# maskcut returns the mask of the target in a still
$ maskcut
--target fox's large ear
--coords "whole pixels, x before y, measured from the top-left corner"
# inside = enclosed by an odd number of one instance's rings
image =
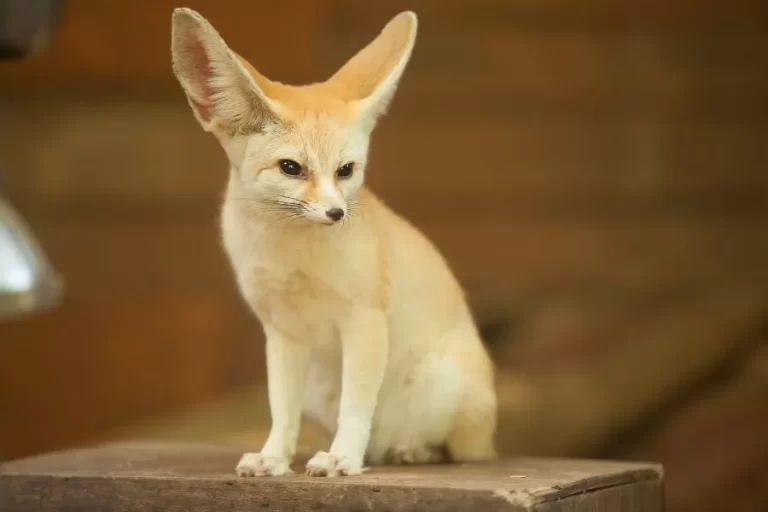
[[[417,32],[417,17],[414,12],[406,11],[395,16],[375,39],[353,57],[336,73],[328,81],[340,88],[345,99],[357,102],[364,122],[369,129],[373,128],[378,117],[384,114],[397,88],[400,79],[412,52]]]
[[[215,29],[198,12],[185,8],[174,9],[172,20],[172,53],[173,69],[186,94],[196,117],[206,132],[221,128],[230,134],[258,130],[273,114],[274,104],[265,94],[263,88],[269,86],[269,80],[259,74],[229,48]]]

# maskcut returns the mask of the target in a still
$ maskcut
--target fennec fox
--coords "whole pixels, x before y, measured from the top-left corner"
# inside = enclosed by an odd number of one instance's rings
[[[413,48],[417,26],[416,14],[405,11],[392,19],[380,34],[325,82],[293,87],[269,80],[228,47],[214,28],[199,14],[189,9],[178,9],[173,12],[172,49],[174,71],[201,126],[218,138],[229,160],[230,172],[221,216],[222,239],[242,295],[262,324],[265,333],[271,432],[259,453],[244,453],[235,471],[243,477],[289,474],[303,412],[335,434],[328,452],[318,452],[305,466],[309,476],[360,475],[364,464],[476,461],[495,457],[496,400],[492,362],[483,346],[460,287],[440,253],[417,229],[396,215],[363,185],[371,132],[394,93]]]

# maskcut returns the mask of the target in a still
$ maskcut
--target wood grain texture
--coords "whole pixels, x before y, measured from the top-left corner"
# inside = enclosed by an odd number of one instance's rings
[[[287,0],[267,4],[245,0],[233,0],[223,3],[206,0],[158,0],[138,5],[129,0],[118,0],[105,3],[95,0],[66,1],[62,20],[46,52],[23,61],[0,66],[0,80],[7,90],[45,91],[52,89],[98,93],[105,90],[132,92],[174,88],[178,87],[170,67],[170,45],[171,15],[174,8],[185,6],[201,11],[226,38],[229,44],[256,60],[263,72],[289,80],[321,77],[311,65],[317,58],[317,52],[324,49],[322,31],[316,29],[323,26],[325,3],[302,0]],[[281,51],[271,51],[278,44]],[[294,65],[298,59],[303,65]]]
[[[37,453],[101,438],[105,430],[134,421],[138,418],[166,413],[182,405],[215,399],[216,391],[253,380],[251,373],[243,375],[240,364],[252,367],[257,375],[263,373],[261,330],[234,300],[204,292],[140,296],[85,301],[69,298],[60,309],[46,315],[2,324],[0,331],[0,436],[0,460]],[[242,340],[250,347],[246,360],[234,365],[230,355]]]
[[[232,471],[240,452],[234,449],[211,446],[133,443],[110,445],[48,455],[4,464],[0,478],[0,494],[8,497],[8,512],[75,510],[186,510],[203,512],[218,510],[245,511],[256,507],[266,510],[369,510],[418,511],[451,510],[579,512],[588,511],[657,512],[662,510],[662,471],[658,465],[599,461],[522,458],[483,465],[452,465],[376,468],[361,477],[338,479],[315,479],[301,475],[263,479],[238,479]]]

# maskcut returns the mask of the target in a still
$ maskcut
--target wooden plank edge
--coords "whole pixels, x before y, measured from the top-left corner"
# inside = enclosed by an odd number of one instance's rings
[[[577,510],[576,505],[591,505],[590,510],[615,510],[604,506],[618,502],[630,505],[619,510],[630,512],[662,511],[663,488],[659,473],[652,473],[656,478],[629,482],[613,486],[598,486],[575,493],[557,496],[518,490],[497,489],[493,491],[395,485],[365,486],[354,485],[353,480],[297,480],[287,477],[260,479],[206,479],[152,476],[123,478],[80,476],[8,475],[0,477],[0,495],[9,498],[4,510],[11,512],[70,510],[74,508],[85,510],[158,510],[164,507],[203,512],[218,510],[244,511],[259,508],[263,510],[366,510],[397,511],[468,510],[523,512]]]

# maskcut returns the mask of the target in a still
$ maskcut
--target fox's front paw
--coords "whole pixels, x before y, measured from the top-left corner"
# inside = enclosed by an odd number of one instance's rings
[[[343,476],[349,476],[362,474],[364,470],[360,461],[355,460],[349,457],[338,457],[326,452],[319,452],[306,464],[306,473],[311,476],[324,476],[328,477]]]
[[[293,473],[290,469],[288,460],[283,457],[266,456],[259,453],[245,453],[241,458],[236,468],[237,475],[241,477],[266,476],[278,476]]]

